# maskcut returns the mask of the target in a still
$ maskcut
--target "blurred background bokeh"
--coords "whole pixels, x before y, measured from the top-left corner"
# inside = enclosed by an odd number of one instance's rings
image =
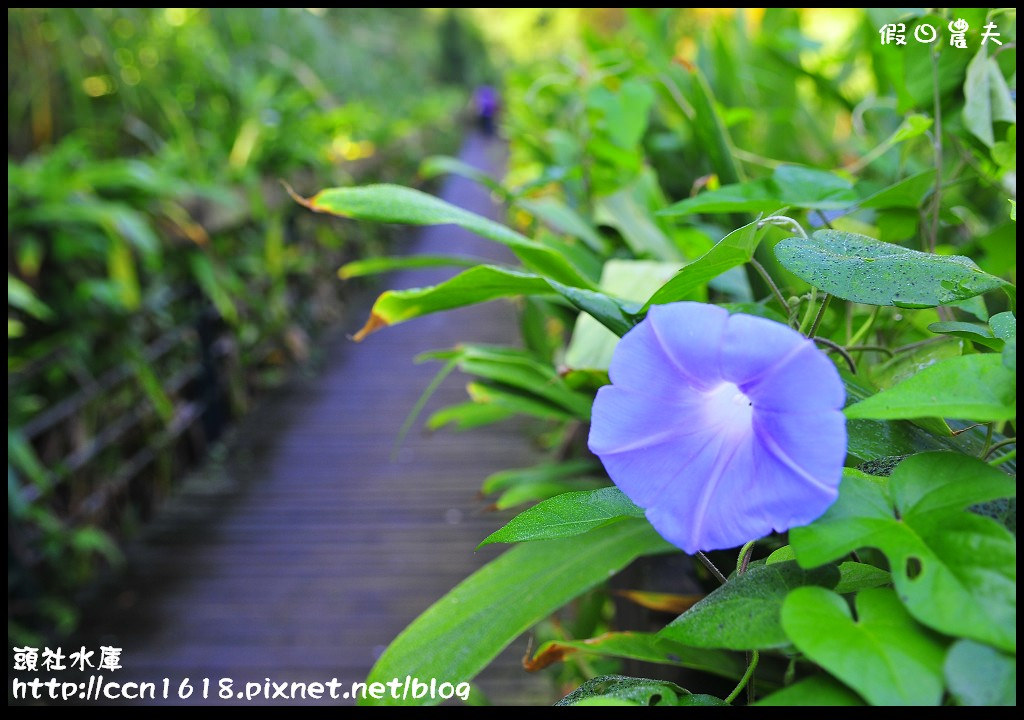
[[[1005,196],[1015,181],[1015,124],[989,116],[990,143],[976,120],[963,116],[961,90],[974,52],[943,51],[935,91],[929,54],[910,45],[898,64],[882,53],[878,30],[889,18],[885,10],[361,9],[33,9],[8,10],[9,638],[37,643],[75,631],[80,607],[100,580],[116,576],[123,544],[135,536],[189,469],[203,463],[254,398],[318,356],[318,336],[342,318],[349,296],[335,274],[341,263],[385,252],[393,231],[373,225],[340,225],[307,212],[287,198],[281,180],[305,196],[325,187],[382,181],[425,186],[418,164],[429,155],[454,154],[466,130],[473,89],[487,82],[502,88],[502,133],[511,145],[506,185],[525,201],[553,200],[569,206],[637,257],[657,257],[657,238],[667,238],[679,257],[696,257],[722,236],[722,229],[697,220],[676,225],[653,212],[700,190],[768,174],[783,161],[845,171],[879,187],[935,165],[926,122],[940,93],[947,104],[948,165],[973,168],[973,175],[949,187],[940,246],[973,255],[983,269],[1015,280],[1014,226],[1008,222]],[[871,231],[887,242],[909,241],[919,232],[921,216],[915,207],[879,211]],[[522,202],[510,219],[524,227],[556,216],[540,202]],[[539,342],[559,348],[572,318]],[[969,9],[973,49],[985,9]],[[1015,37],[1015,14],[999,16],[1004,36]],[[998,54],[995,61],[1015,71],[1015,50]],[[864,221],[852,216],[845,229],[864,230]]]

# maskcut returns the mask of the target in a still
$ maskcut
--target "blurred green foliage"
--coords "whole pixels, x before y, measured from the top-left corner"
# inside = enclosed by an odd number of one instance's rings
[[[310,355],[310,334],[338,317],[342,301],[333,267],[380,251],[388,235],[378,231],[338,232],[300,217],[278,182],[284,180],[307,192],[313,175],[343,184],[368,179],[414,182],[418,157],[456,147],[458,119],[477,69],[489,67],[482,41],[461,16],[410,9],[331,9],[31,8],[8,10],[8,126],[9,608],[9,633],[64,631],[74,624],[76,595],[117,552],[115,537],[139,524],[176,470],[173,447],[166,447],[188,395],[205,392],[178,380],[198,363],[208,365],[202,324],[211,317],[233,372],[227,392],[236,413],[244,410],[246,393],[280,377],[285,366]],[[142,445],[158,455],[127,499],[114,480]],[[64,407],[70,397],[78,409],[47,429],[29,425]],[[82,509],[108,490],[112,508],[96,514]],[[121,440],[93,449],[93,438],[109,436],[121,421]],[[177,338],[171,350],[154,352],[166,338]],[[457,59],[445,54],[453,41],[461,50]]]

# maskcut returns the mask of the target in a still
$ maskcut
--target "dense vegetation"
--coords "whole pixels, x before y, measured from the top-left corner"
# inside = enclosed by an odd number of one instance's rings
[[[279,184],[284,179],[303,191],[313,181],[414,180],[418,157],[455,148],[470,73],[488,70],[480,39],[458,15],[382,9],[340,11],[167,9],[23,9],[9,11],[8,237],[9,359],[9,633],[62,631],[74,625],[79,591],[118,556],[118,539],[138,527],[183,468],[217,438],[226,418],[243,412],[253,391],[278,380],[289,365],[316,350],[309,337],[339,315],[342,299],[334,269],[343,262],[381,251],[387,234],[370,228],[343,233],[301,215]],[[453,58],[442,51],[452,45],[463,49]]]
[[[512,249],[522,267],[475,265],[436,287],[383,293],[363,335],[429,313],[506,296],[522,296],[523,347],[458,346],[430,356],[475,376],[467,402],[435,413],[426,424],[467,429],[523,413],[541,421],[550,462],[492,475],[481,488],[501,509],[537,502],[484,541],[517,544],[418,617],[382,656],[370,676],[472,677],[522,632],[535,627],[529,670],[560,662],[570,704],[834,704],[1015,704],[1015,661],[1015,12],[975,9],[938,12],[769,10],[761,12],[605,11],[586,16],[574,51],[519,67],[507,77],[507,118],[513,163],[507,178],[489,178],[448,158],[428,159],[425,173],[457,172],[487,184],[509,207],[509,226],[496,224],[409,189],[388,185],[331,188],[308,200],[316,210],[375,221],[460,225]],[[837,499],[821,518],[787,532],[753,537],[741,549],[701,555],[704,599],[668,593],[673,580],[663,574],[628,596],[653,611],[651,627],[624,627],[601,584],[638,557],[678,554],[649,524],[686,506],[635,505],[637,482],[682,482],[686,475],[634,479],[621,470],[613,488],[584,442],[621,335],[646,327],[648,309],[681,301],[709,303],[799,331],[829,355],[846,394],[845,463]],[[706,675],[688,675],[687,684],[616,675],[621,658],[670,666],[652,673],[678,680],[672,666],[726,678],[725,689]],[[830,430],[808,420],[791,444],[810,448]],[[796,383],[785,401],[794,414],[817,401]],[[883,42],[888,23],[900,24],[907,43]],[[964,49],[949,43],[957,20],[967,23]],[[914,39],[927,25],[939,32],[934,45]],[[1004,44],[981,40],[991,22]],[[620,379],[634,370],[616,359]],[[667,425],[649,432],[683,433]]]

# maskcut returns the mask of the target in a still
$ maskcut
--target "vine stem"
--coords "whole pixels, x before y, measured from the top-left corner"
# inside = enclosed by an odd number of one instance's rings
[[[751,258],[749,262],[769,286],[777,302],[779,302],[782,308],[786,313],[788,318],[790,308],[781,292],[765,268],[755,259]]]
[[[737,574],[743,574],[746,570],[749,564],[755,541],[748,541],[741,549],[737,559]]]
[[[821,305],[809,332],[809,337],[814,338],[826,311],[832,297],[831,294],[826,293],[823,298]]]
[[[988,464],[995,467],[1015,459],[1017,453],[1017,449],[1015,448],[1006,454],[996,458],[988,462]]]
[[[698,551],[695,555],[702,564],[707,568],[710,573],[718,579],[721,584],[725,584],[728,580],[724,575],[702,551]]]
[[[1007,445],[1016,444],[1017,441],[1015,437],[1013,438],[1006,438],[989,446],[981,458],[986,461],[995,451]]]
[[[750,652],[751,659],[745,672],[738,684],[729,695],[724,700],[725,704],[730,705],[748,684],[751,680],[759,660],[759,654],[757,650]],[[750,689],[754,686],[750,684]]]
[[[823,345],[840,354],[844,359],[850,368],[851,372],[856,376],[857,370],[856,365],[852,357],[845,348],[832,341],[825,338],[816,337],[812,337],[813,342]]]

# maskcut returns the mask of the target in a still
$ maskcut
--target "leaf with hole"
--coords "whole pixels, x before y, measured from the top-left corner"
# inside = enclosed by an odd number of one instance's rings
[[[834,230],[818,230],[809,238],[797,236],[784,239],[775,246],[775,254],[782,265],[799,278],[839,298],[864,304],[913,308],[931,307],[957,302],[1008,285],[1004,280],[984,272],[969,258],[962,256],[943,256],[912,250],[859,234]]]
[[[906,612],[895,592],[888,589],[865,590],[856,596],[856,618],[852,617],[849,606],[841,596],[822,588],[807,587],[794,590],[786,599],[782,608],[782,624],[788,637],[801,652],[855,690],[873,705],[939,705],[943,690],[942,664],[944,657],[944,643],[939,637],[920,625]]]
[[[991,500],[1016,496],[1015,480],[977,459],[957,453],[929,452],[909,457],[897,466],[888,481],[851,470],[845,471],[838,500],[814,524],[790,530],[790,540],[800,565],[813,568],[865,547],[878,548],[888,557],[895,589],[912,615],[920,622],[943,633],[968,637],[1014,652],[1016,645],[1016,542],[1012,534],[995,521],[968,511],[968,507]]]

